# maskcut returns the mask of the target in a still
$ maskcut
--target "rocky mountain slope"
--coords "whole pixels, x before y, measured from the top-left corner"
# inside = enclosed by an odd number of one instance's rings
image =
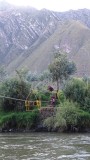
[[[90,63],[89,65],[90,59],[90,10],[85,9],[74,11],[71,10],[67,12],[55,12],[44,9],[43,9],[39,11],[34,8],[26,7],[28,8],[17,8],[6,3],[2,4],[0,4],[0,65],[4,65],[8,73],[11,74],[17,69],[25,68],[25,67],[34,72],[38,72],[39,73],[47,69],[49,63],[52,61],[54,52],[56,52],[60,50],[62,50],[66,52],[69,58],[75,62],[77,67],[77,75],[80,76],[90,76]]]

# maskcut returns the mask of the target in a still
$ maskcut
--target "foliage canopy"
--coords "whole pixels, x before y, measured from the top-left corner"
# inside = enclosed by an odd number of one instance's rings
[[[57,90],[59,90],[59,83],[63,81],[64,80],[68,79],[69,76],[73,74],[76,70],[76,67],[74,63],[69,61],[67,58],[66,54],[58,53],[56,53],[53,61],[49,66],[49,69],[52,76],[53,81],[56,81],[57,83]]]
[[[15,98],[19,99],[23,99],[25,100],[29,93],[30,89],[30,85],[26,82],[19,80],[15,78],[11,79],[7,79],[9,80],[3,82],[0,86],[0,94],[1,92],[3,96]],[[5,98],[1,101],[4,112],[5,111],[11,111],[16,110],[18,105],[20,105],[20,103],[21,102],[10,99],[7,99]]]

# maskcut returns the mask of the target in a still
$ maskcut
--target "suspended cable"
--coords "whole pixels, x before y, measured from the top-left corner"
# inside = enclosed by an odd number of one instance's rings
[[[13,99],[11,100],[21,101],[25,102],[26,100],[27,99],[23,100],[25,99],[20,99],[11,97],[0,95],[0,98]],[[35,102],[37,100],[31,101],[30,99],[30,102]],[[50,102],[48,101],[41,101],[44,102]]]

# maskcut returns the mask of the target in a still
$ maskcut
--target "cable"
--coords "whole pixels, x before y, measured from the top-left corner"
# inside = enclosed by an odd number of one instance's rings
[[[27,99],[23,100],[25,99],[21,99],[10,97],[8,97],[1,95],[0,94],[0,98],[13,99],[11,100],[21,101],[25,102],[26,100]],[[33,101],[29,101],[31,102],[35,102],[37,100]],[[41,101],[44,102],[50,102],[48,101]]]

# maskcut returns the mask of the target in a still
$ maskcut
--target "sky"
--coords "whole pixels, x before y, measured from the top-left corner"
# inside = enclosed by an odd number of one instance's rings
[[[6,1],[12,4],[19,6],[31,6],[38,9],[46,8],[47,9],[57,11],[66,11],[71,9],[75,10],[85,8],[90,9],[90,0],[3,0],[5,1]],[[1,2],[2,0],[0,0]]]

